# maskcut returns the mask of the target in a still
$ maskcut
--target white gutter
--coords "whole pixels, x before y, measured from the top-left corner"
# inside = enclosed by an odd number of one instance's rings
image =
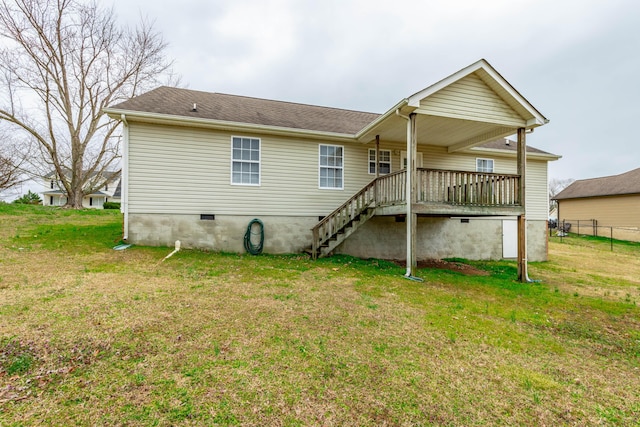
[[[462,153],[479,154],[492,154],[508,158],[517,158],[517,153],[509,150],[493,148],[474,147],[470,149],[466,150],[459,151]],[[559,160],[563,156],[550,153],[545,153],[527,152],[527,159],[552,161]]]
[[[355,139],[360,139],[368,133],[373,131],[378,125],[391,116],[395,114],[399,115],[398,111],[407,104],[407,99],[403,99],[385,113],[381,115],[362,129],[355,134]],[[408,118],[401,115],[401,117]],[[370,142],[368,140],[363,142]]]
[[[123,128],[123,161],[121,177],[121,211],[124,215],[123,224],[123,241],[127,242],[128,238],[129,212],[128,211],[128,184],[129,162],[129,126],[125,114],[121,114],[120,118],[124,125]]]

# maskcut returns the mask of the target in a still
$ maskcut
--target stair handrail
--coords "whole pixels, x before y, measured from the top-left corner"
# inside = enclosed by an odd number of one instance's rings
[[[333,233],[324,233],[320,237],[320,229],[322,228],[355,202],[363,196],[369,194],[365,199],[361,206],[356,205],[356,209],[351,209],[348,213],[336,227],[334,232],[336,232],[350,221],[359,215],[376,201],[376,193],[375,189],[377,179],[375,178],[332,212],[317,223],[312,229],[313,234],[312,251],[313,258],[316,258],[318,249],[321,245],[332,237]]]

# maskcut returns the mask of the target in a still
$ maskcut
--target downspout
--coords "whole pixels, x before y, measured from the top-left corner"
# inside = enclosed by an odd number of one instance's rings
[[[528,248],[526,210],[527,209],[526,198],[526,163],[527,155],[526,134],[527,132],[525,128],[519,128],[517,132],[518,146],[517,152],[518,158],[518,173],[520,176],[520,191],[521,203],[524,211],[522,215],[518,217],[519,237],[519,249],[518,253],[519,261],[519,276],[520,281],[527,283],[539,282],[529,278],[528,271]]]
[[[406,185],[405,194],[407,210],[406,217],[406,223],[407,229],[406,238],[407,242],[406,269],[405,277],[409,278],[413,277],[412,266],[412,261],[413,257],[411,235],[413,228],[412,220],[413,218],[412,212],[411,193],[412,183],[410,170],[412,163],[412,157],[411,140],[412,136],[411,121],[410,117],[401,114],[400,109],[396,109],[396,115],[406,120],[407,120],[407,152]]]
[[[121,119],[124,125],[123,130],[123,161],[121,177],[121,195],[122,199],[121,206],[121,211],[123,214],[123,241],[127,242],[128,238],[129,215],[128,208],[128,184],[129,162],[129,126],[125,114],[121,114]]]

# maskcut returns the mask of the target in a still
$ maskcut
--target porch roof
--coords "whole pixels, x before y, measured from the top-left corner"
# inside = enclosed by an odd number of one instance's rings
[[[449,147],[448,151],[452,152],[466,149],[513,134],[520,128],[532,129],[548,123],[547,119],[534,107],[485,60],[481,59],[475,63],[424,89],[401,101],[358,133],[357,138],[362,142],[369,142],[379,134],[381,140],[406,141],[406,121],[400,115],[417,114],[416,120],[417,138],[418,144],[423,144]]]

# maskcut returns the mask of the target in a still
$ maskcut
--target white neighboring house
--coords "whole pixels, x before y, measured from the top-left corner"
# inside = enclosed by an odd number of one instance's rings
[[[109,171],[104,173],[106,180],[103,186],[98,190],[84,196],[83,201],[83,208],[103,209],[104,202],[113,202],[120,203],[121,185],[121,176],[120,172],[113,172]],[[42,194],[43,206],[64,206],[67,201],[67,194],[56,173],[52,172],[45,176],[44,183],[46,189]]]

